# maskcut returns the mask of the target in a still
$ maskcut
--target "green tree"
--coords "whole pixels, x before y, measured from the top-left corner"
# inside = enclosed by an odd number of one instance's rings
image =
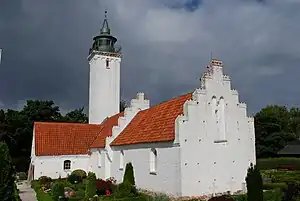
[[[248,201],[263,201],[263,182],[262,177],[258,168],[251,163],[250,167],[248,168],[247,177],[246,175],[247,193]]]
[[[128,108],[128,105],[126,101],[125,100],[121,100],[120,103],[120,112],[123,112],[124,111],[127,106]]]
[[[297,113],[294,109],[290,111],[284,106],[271,105],[264,108],[259,112],[255,116],[255,123],[256,145],[256,151],[258,157],[272,157],[276,156],[278,151],[284,147],[288,142],[296,139],[296,135],[295,133],[300,122],[297,125],[296,121],[299,120],[300,113]]]
[[[134,170],[132,164],[133,163],[127,163],[125,168],[125,172],[123,178],[123,183],[126,183],[131,185],[135,185]]]
[[[64,119],[62,120],[66,122],[81,123],[88,123],[88,118],[86,114],[84,112],[84,107],[81,108],[77,109],[76,109],[67,113],[62,119]]]
[[[0,142],[0,172],[1,170],[0,177],[0,200],[3,201],[15,201],[17,200],[17,196],[15,190],[15,182],[14,184],[15,178],[15,171],[9,151],[7,144],[4,142]]]
[[[17,120],[19,121],[17,126],[12,126],[16,129],[15,131],[16,141],[16,145],[19,149],[13,149],[18,150],[17,153],[14,151],[13,153],[14,160],[19,171],[27,171],[29,166],[31,150],[32,139],[33,133],[33,125],[35,121],[49,122],[61,120],[61,115],[59,111],[59,107],[55,105],[53,101],[35,100],[28,100],[21,111],[18,112],[18,116]]]

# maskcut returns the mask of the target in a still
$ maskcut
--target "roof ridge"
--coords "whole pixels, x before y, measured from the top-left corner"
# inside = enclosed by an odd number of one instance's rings
[[[102,126],[98,133],[91,142],[88,146],[90,149],[92,145],[95,141],[96,141],[99,135],[101,135],[102,130],[103,132],[104,127],[105,126],[101,124]],[[104,122],[103,121],[103,123],[104,123]]]
[[[60,121],[46,122],[34,121],[34,124],[62,124],[77,125],[87,125],[98,126],[102,124],[95,124],[81,123],[77,122],[79,123],[71,122],[58,122]]]
[[[167,103],[174,100],[178,99],[184,96],[186,96],[193,93],[193,91],[188,93],[187,93],[174,97],[173,97],[170,99],[164,101],[153,106],[148,108],[148,109],[140,111],[140,112],[144,112],[151,109],[159,106],[165,103]]]

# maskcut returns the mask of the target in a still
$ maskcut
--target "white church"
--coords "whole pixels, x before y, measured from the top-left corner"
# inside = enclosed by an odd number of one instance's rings
[[[130,106],[120,113],[120,71],[122,56],[120,50],[115,44],[117,40],[111,33],[105,17],[100,34],[93,39],[94,41],[88,57],[90,70],[89,87],[89,124],[71,123],[35,122],[34,125],[30,168],[28,176],[32,179],[37,179],[42,176],[48,176],[52,178],[65,177],[74,170],[79,169],[94,172],[98,178],[104,179],[112,177],[121,183],[127,162],[133,163],[136,184],[138,188],[159,192],[163,192],[175,196],[197,196],[228,192],[234,193],[245,189],[245,179],[250,163],[256,164],[254,119],[247,116],[247,107],[245,103],[239,101],[239,95],[237,91],[231,88],[231,80],[229,76],[223,74],[223,61],[213,59],[207,67],[207,71],[202,76],[198,88],[190,92],[150,107],[150,102],[145,98],[144,93],[137,93],[136,98],[131,100]]]

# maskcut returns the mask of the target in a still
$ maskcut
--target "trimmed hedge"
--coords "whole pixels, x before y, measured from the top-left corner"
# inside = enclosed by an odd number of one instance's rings
[[[299,170],[300,170],[300,158],[286,158],[280,157],[282,158],[274,158],[258,159],[257,162],[257,167],[261,170],[279,169]]]
[[[287,184],[285,183],[267,183],[263,184],[263,189],[266,190],[280,189],[283,190],[283,189],[287,189]]]

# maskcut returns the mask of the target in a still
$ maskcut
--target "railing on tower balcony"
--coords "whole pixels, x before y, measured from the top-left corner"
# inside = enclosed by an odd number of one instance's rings
[[[113,48],[115,49],[115,53],[121,53],[122,47],[119,45],[117,45]]]

